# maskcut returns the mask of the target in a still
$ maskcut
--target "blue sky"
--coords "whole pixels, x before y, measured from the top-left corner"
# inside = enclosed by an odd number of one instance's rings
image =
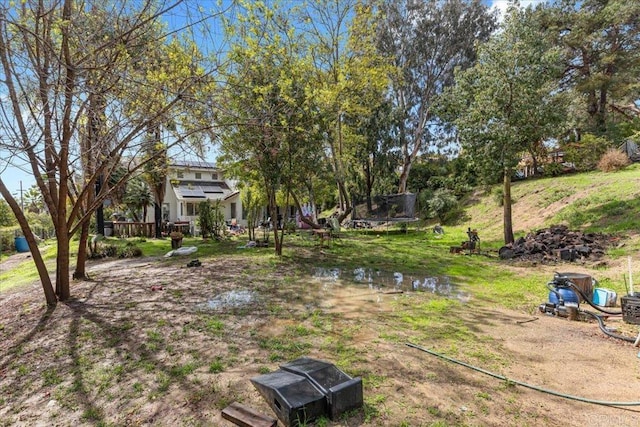
[[[19,200],[19,192],[21,181],[23,189],[27,189],[35,183],[35,180],[30,172],[30,168],[28,164],[16,164],[17,167],[9,167],[5,169],[0,169],[0,175],[3,181],[11,193],[14,194]],[[485,4],[502,11],[507,9],[509,1],[507,0],[483,0]],[[543,2],[543,0],[520,0],[521,6],[526,7],[530,5],[538,4]],[[0,167],[4,167],[4,163],[0,161]]]

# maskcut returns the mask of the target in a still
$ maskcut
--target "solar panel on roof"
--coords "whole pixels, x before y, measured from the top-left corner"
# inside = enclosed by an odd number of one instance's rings
[[[179,197],[188,198],[206,198],[204,191],[199,187],[190,187],[180,186],[175,189]]]
[[[219,186],[202,186],[203,191],[206,193],[223,193],[223,189]]]
[[[173,165],[171,166],[184,167],[200,168],[215,169],[216,167],[214,163],[212,163],[203,161],[191,160],[185,160],[183,161],[177,161],[171,164]]]

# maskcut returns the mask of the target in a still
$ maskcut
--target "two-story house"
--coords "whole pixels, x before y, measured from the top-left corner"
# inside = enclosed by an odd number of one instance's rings
[[[220,208],[228,222],[235,220],[238,224],[246,226],[246,219],[243,214],[240,192],[236,189],[236,181],[226,179],[221,171],[213,163],[198,161],[178,161],[169,165],[167,177],[164,201],[162,207],[162,217],[164,222],[181,223],[189,222],[193,226],[197,221],[199,205],[202,201],[220,201]]]

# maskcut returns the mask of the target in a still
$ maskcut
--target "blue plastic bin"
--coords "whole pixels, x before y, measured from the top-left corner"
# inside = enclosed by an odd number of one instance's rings
[[[29,247],[26,238],[23,236],[17,236],[14,241],[15,247],[17,252],[29,252]]]

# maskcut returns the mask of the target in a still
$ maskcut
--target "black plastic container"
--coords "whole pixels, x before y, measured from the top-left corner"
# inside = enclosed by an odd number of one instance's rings
[[[251,379],[253,384],[271,407],[285,427],[296,426],[306,423],[326,414],[333,420],[338,419],[344,412],[361,407],[363,403],[363,389],[361,377],[352,378],[340,370],[333,364],[309,358],[303,357],[283,365],[277,371]]]
[[[621,304],[623,320],[627,323],[631,324],[640,325],[640,297],[634,295],[621,296]]]
[[[305,424],[325,414],[326,410],[326,397],[304,377],[283,370],[279,370],[250,380],[286,427],[294,427]]]
[[[303,357],[281,366],[281,369],[303,376],[313,383],[326,397],[329,415],[332,420],[336,420],[345,412],[362,406],[363,402],[363,392],[362,381],[360,377],[352,378],[338,369],[335,365],[322,361]]]

